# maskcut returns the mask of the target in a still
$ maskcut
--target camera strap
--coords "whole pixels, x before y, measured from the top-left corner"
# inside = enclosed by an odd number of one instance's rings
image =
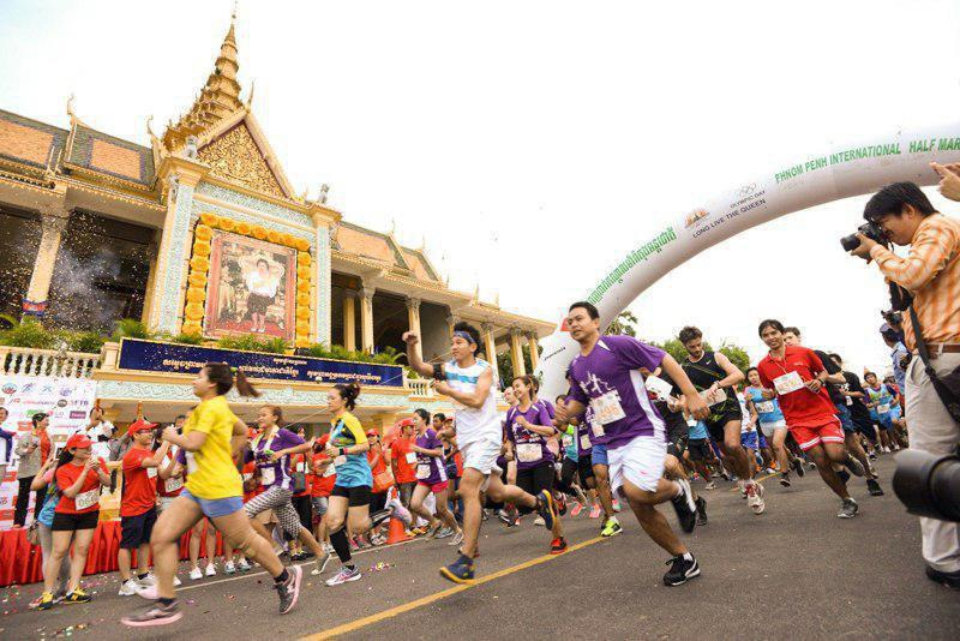
[[[908,308],[918,352],[922,361],[925,372],[930,379],[937,394],[953,419],[960,424],[960,399],[940,378],[930,361],[928,348],[922,334],[922,329],[912,303]]]

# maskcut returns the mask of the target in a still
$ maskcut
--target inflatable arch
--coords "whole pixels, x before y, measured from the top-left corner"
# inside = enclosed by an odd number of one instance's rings
[[[876,191],[885,184],[909,180],[920,185],[934,185],[940,180],[928,164],[932,161],[947,163],[960,161],[960,122],[947,126],[898,133],[856,144],[843,146],[786,166],[722,194],[700,207],[693,208],[631,252],[585,297],[600,310],[601,326],[605,327],[645,290],[676,267],[708,248],[746,230],[784,215],[833,201]],[[578,344],[570,338],[561,321],[561,329],[542,341],[542,352],[537,372],[542,382],[542,397],[553,398],[566,391],[565,371],[578,351]]]

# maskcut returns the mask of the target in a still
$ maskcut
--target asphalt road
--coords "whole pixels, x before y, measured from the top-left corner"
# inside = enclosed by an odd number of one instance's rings
[[[456,556],[445,541],[417,541],[358,554],[363,580],[331,589],[309,574],[312,564],[306,563],[303,593],[295,611],[279,617],[270,579],[263,572],[186,582],[180,594],[186,617],[177,624],[149,631],[125,629],[117,619],[146,602],[138,597],[119,597],[116,574],[86,579],[96,599],[88,605],[59,606],[45,613],[26,611],[26,604],[40,593],[37,585],[0,591],[0,637],[7,639],[163,639],[295,639],[300,637],[362,639],[631,639],[960,639],[960,594],[927,581],[919,555],[919,528],[888,489],[894,463],[886,456],[879,464],[886,497],[870,498],[862,481],[852,482],[852,492],[861,504],[861,516],[847,522],[836,518],[838,503],[814,473],[785,490],[772,479],[766,482],[768,513],[754,517],[729,483],[703,495],[709,500],[710,523],[686,538],[702,566],[703,576],[684,586],[669,589],[661,584],[667,556],[647,539],[629,513],[620,515],[626,533],[609,541],[596,538],[598,523],[585,516],[564,519],[572,549],[559,557],[548,556],[548,534],[528,521],[511,531],[490,520],[483,528],[477,586],[455,586],[442,580],[436,570]]]

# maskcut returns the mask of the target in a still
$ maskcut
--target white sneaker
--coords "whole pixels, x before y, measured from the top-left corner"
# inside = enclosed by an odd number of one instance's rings
[[[763,498],[764,491],[763,486],[759,483],[754,482],[749,486],[747,486],[748,504],[756,516],[763,513],[765,509],[765,502]]]
[[[233,575],[237,572],[234,561],[230,560],[224,564],[224,570],[225,574],[229,575]]]
[[[156,576],[152,573],[148,573],[147,576],[141,579],[138,578],[137,581],[141,586],[146,587],[151,587],[156,585]]]
[[[243,572],[250,571],[252,568],[251,564],[244,558],[237,562],[237,566],[238,570]]]
[[[119,590],[119,596],[130,596],[138,594],[144,587],[134,579],[129,579],[122,583]]]
[[[202,570],[198,567],[194,567],[189,574],[189,578],[194,581],[199,580],[203,578],[203,574]]]
[[[454,546],[458,546],[462,544],[464,537],[463,531],[461,530],[456,533],[453,538],[447,545]]]
[[[208,562],[205,572],[205,577],[213,577],[217,575],[216,567],[214,562]]]
[[[178,587],[182,585],[182,581],[180,580],[178,576],[175,575],[173,581],[173,586]]]
[[[741,498],[747,499],[748,492],[744,481],[739,479],[738,483],[738,487],[741,497]]]
[[[534,525],[539,526],[545,526],[545,522],[543,518],[538,516],[539,517],[536,517],[534,521]]]
[[[715,490],[717,486],[716,485],[715,481],[712,480],[704,486],[704,489],[709,491],[710,490]]]

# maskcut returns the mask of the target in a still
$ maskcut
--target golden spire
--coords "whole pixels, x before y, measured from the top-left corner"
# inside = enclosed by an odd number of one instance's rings
[[[237,58],[238,53],[235,35],[236,8],[234,8],[229,29],[222,43],[213,72],[188,112],[180,118],[176,124],[168,128],[163,137],[163,143],[170,151],[181,148],[189,136],[198,136],[244,107],[239,97],[241,88],[237,78],[239,66]]]

